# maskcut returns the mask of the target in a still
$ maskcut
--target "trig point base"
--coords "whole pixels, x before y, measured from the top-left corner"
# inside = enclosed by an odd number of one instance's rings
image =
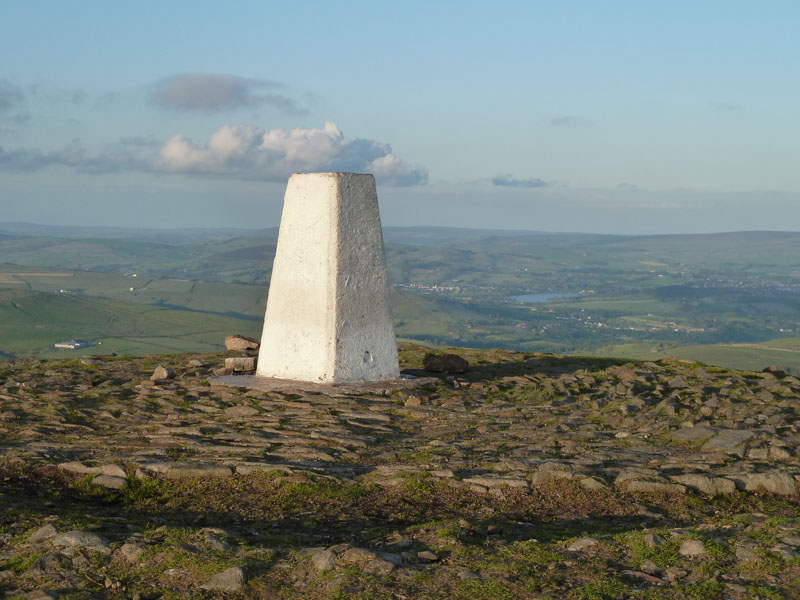
[[[389,305],[389,289],[375,182],[372,175],[348,173],[307,173],[292,175],[287,185],[276,253],[271,279],[256,376],[324,383],[347,383],[389,380],[399,378],[399,364],[393,323]]]

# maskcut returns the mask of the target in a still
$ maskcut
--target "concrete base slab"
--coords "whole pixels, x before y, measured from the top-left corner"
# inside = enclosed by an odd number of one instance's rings
[[[223,385],[231,387],[240,387],[267,392],[300,392],[330,395],[354,395],[358,394],[379,395],[388,395],[395,391],[407,389],[413,389],[421,386],[440,382],[441,378],[433,377],[403,377],[395,379],[372,382],[340,383],[319,383],[296,380],[265,377],[250,375],[230,375],[208,379],[212,385]]]

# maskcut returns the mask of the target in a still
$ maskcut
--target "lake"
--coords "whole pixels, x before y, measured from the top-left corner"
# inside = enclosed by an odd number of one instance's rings
[[[528,303],[544,303],[552,299],[575,297],[575,294],[547,293],[539,293],[537,294],[527,294],[511,296],[506,298],[519,302]]]

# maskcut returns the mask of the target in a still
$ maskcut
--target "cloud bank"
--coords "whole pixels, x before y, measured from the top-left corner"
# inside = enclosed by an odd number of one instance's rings
[[[549,183],[539,178],[516,179],[511,175],[497,175],[492,180],[492,184],[496,186],[526,188],[540,188],[549,186]]]
[[[77,140],[58,150],[44,152],[36,148],[0,149],[0,170],[32,171],[54,165],[67,166],[86,173],[105,173],[129,170],[165,173],[206,175],[272,181],[285,181],[294,172],[335,171],[371,172],[381,184],[392,186],[411,186],[427,183],[427,169],[411,166],[394,154],[390,146],[373,140],[357,138],[346,138],[334,122],[327,122],[322,129],[267,130],[251,125],[224,125],[203,144],[195,144],[179,133],[163,143],[151,138],[123,138],[114,143],[105,145],[95,154],[86,151]]]
[[[147,158],[148,150],[151,156],[158,143],[145,138],[122,138],[118,142],[104,145],[99,153],[93,154],[89,152],[76,140],[59,149],[46,151],[35,148],[17,148],[7,150],[0,145],[0,170],[17,171],[34,171],[56,165],[73,168],[79,172],[96,174],[117,172],[129,170],[151,170],[152,159]]]
[[[23,92],[19,87],[7,80],[0,80],[0,111],[10,110],[23,101]]]
[[[262,90],[278,88],[279,84],[270,81],[244,78],[225,74],[187,74],[175,74],[156,82],[150,99],[152,103],[161,108],[176,111],[194,111],[213,112],[265,105],[271,106],[283,112],[294,114],[305,112],[297,101],[284,95],[275,93],[257,93]]]
[[[238,176],[246,178],[280,181],[297,172],[320,171],[352,171],[373,173],[381,183],[396,186],[408,186],[426,183],[428,176],[427,170],[410,166],[393,154],[390,146],[373,140],[356,138],[345,138],[335,123],[328,121],[322,129],[295,128],[287,132],[281,129],[266,130],[252,125],[224,125],[202,145],[193,144],[181,134],[171,137],[160,150],[154,168],[160,171],[174,173],[191,173]]]

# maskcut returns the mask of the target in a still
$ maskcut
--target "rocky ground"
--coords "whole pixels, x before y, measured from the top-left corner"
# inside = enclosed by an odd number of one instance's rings
[[[464,375],[440,375],[414,389],[373,388],[357,391],[346,388],[256,390],[219,381],[224,356],[98,357],[84,360],[0,363],[0,596],[15,598],[578,598],[800,598],[799,380],[781,373],[736,372],[684,361],[634,362],[496,351],[463,351],[473,367]],[[423,348],[401,346],[401,366],[422,377]]]

